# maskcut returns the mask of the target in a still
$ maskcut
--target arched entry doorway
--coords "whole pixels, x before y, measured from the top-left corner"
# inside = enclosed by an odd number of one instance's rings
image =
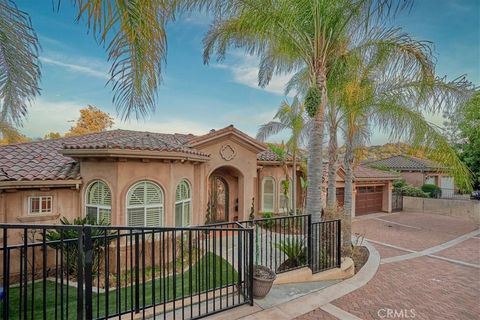
[[[217,175],[213,175],[210,179],[210,185],[211,195],[210,199],[211,207],[211,220],[214,222],[223,222],[229,220],[229,191],[228,184],[224,178]]]
[[[243,202],[243,176],[239,170],[230,166],[223,166],[214,170],[209,177],[209,192],[210,216],[208,219],[210,223],[214,223],[230,221],[238,219],[239,212],[242,208],[238,205]]]

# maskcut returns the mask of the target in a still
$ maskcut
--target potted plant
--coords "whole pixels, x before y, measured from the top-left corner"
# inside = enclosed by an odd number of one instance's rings
[[[258,257],[259,253],[258,240],[258,227],[259,226],[255,225],[256,241],[255,239],[256,247],[256,254],[254,271],[253,278],[253,297],[257,299],[261,299],[265,297],[270,291],[274,281],[276,279],[276,275],[274,271],[264,266],[258,265]]]

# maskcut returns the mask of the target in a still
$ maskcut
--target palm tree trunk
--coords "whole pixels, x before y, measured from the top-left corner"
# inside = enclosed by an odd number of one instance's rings
[[[321,221],[322,205],[322,190],[323,168],[323,151],[324,127],[324,115],[327,99],[326,78],[324,73],[317,75],[316,83],[321,93],[321,99],[319,107],[313,119],[313,124],[312,131],[310,135],[307,179],[308,183],[306,205],[307,214],[311,214],[312,222],[317,222]]]
[[[297,205],[297,196],[296,187],[297,183],[296,166],[297,159],[296,158],[296,152],[294,149],[293,154],[293,160],[292,179],[292,206],[293,214],[296,215],[297,213],[296,209]]]
[[[351,226],[352,218],[353,196],[353,166],[354,160],[353,135],[348,134],[346,141],[346,148],[344,162],[345,177],[344,212],[344,227],[342,228],[343,236],[343,250],[344,255],[348,256],[351,251]]]
[[[338,145],[337,140],[337,125],[334,123],[330,123],[329,128],[329,152],[328,175],[327,202],[327,208],[332,209],[336,204],[336,176],[338,155],[337,154],[337,149]],[[334,118],[332,122],[335,120]]]

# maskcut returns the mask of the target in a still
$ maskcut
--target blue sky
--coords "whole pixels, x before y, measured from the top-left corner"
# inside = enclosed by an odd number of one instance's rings
[[[124,122],[116,119],[115,128],[168,132],[173,132],[201,134],[212,128],[221,128],[231,124],[254,136],[259,125],[271,120],[278,105],[284,99],[283,86],[288,77],[276,77],[266,89],[256,87],[257,60],[240,52],[232,52],[227,59],[221,63],[212,62],[208,67],[202,63],[202,39],[210,20],[197,14],[180,18],[168,27],[168,53],[167,64],[164,70],[164,82],[160,89],[156,112],[146,119],[138,121],[134,119]],[[29,13],[42,45],[41,57],[42,69],[41,95],[30,108],[29,115],[21,131],[30,137],[41,137],[46,133],[52,131],[66,132],[79,115],[79,110],[89,104],[95,105],[117,117],[112,102],[111,88],[106,85],[109,66],[104,49],[97,44],[82,23],[76,24],[74,12],[69,1],[61,1],[60,12],[54,12],[50,1],[23,1],[16,1],[20,9]],[[468,80],[480,85],[480,0],[417,0],[411,11],[402,13],[394,23],[419,39],[434,41],[437,60],[437,73],[451,79],[466,73]],[[371,140],[372,144],[385,143],[386,139],[382,134],[376,133]],[[430,118],[437,123],[442,123],[439,116]]]

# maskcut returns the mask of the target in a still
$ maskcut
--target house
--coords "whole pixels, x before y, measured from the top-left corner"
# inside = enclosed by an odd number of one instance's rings
[[[0,221],[4,223],[58,223],[61,216],[71,219],[87,215],[117,225],[140,226],[180,226],[248,219],[252,204],[257,215],[261,212],[281,213],[292,207],[291,197],[285,197],[281,182],[286,179],[284,164],[261,142],[231,126],[199,136],[188,134],[168,134],[122,130],[116,130],[74,137],[37,141],[0,147]],[[355,171],[355,205],[357,214],[391,210],[391,197],[392,181],[398,178],[395,174],[360,166]],[[337,176],[338,196],[341,205],[343,199],[343,172],[340,168]],[[301,195],[298,191],[297,204],[301,208]],[[291,169],[291,160],[285,164]]]
[[[383,159],[367,162],[368,166],[387,168],[393,170],[398,171],[408,184],[416,187],[420,187],[425,184],[434,184],[442,189],[445,193],[452,192],[455,188],[453,177],[449,176],[448,171],[446,168],[435,162],[427,159],[423,159],[415,157],[403,155],[398,155]]]

